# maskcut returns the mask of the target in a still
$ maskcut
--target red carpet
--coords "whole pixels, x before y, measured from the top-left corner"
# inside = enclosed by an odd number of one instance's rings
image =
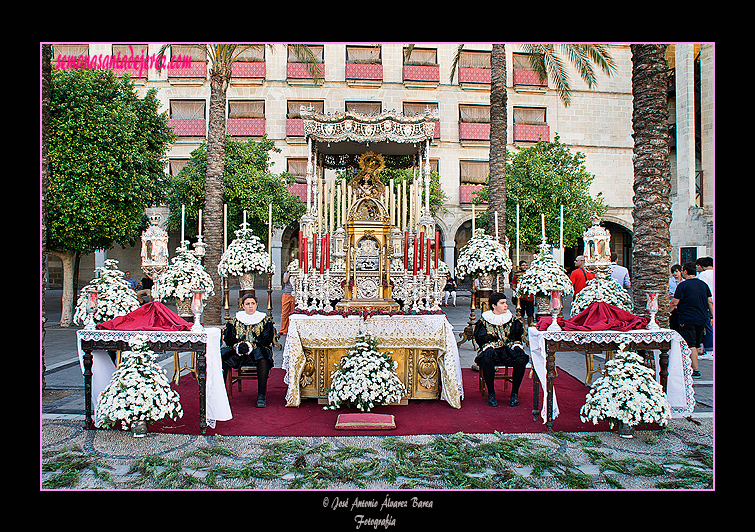
[[[509,392],[502,392],[502,381],[496,381],[497,394],[500,405],[496,408],[489,407],[478,391],[478,373],[468,369],[462,369],[465,393],[461,409],[453,409],[444,401],[410,401],[408,405],[379,407],[373,412],[395,415],[396,430],[337,430],[335,426],[340,413],[357,411],[352,409],[326,410],[313,399],[303,400],[300,408],[285,408],[286,386],[283,382],[283,369],[273,368],[268,382],[267,407],[263,409],[256,408],[256,381],[244,381],[242,393],[235,389],[230,400],[233,420],[218,422],[215,428],[207,427],[207,434],[296,437],[301,436],[346,436],[351,435],[378,436],[422,434],[485,433],[526,433],[545,432],[546,428],[539,416],[536,422],[532,416],[532,381],[527,370],[519,392],[520,405],[514,408],[508,405]],[[606,431],[610,430],[607,422],[596,425],[580,422],[579,411],[584,402],[589,387],[560,369],[555,383],[560,412],[553,425],[554,431],[575,432]],[[184,416],[176,421],[168,419],[149,426],[149,431],[182,434],[199,434],[198,395],[196,381],[190,376],[180,378],[180,385],[176,388],[181,397]],[[544,400],[540,392],[540,404]]]

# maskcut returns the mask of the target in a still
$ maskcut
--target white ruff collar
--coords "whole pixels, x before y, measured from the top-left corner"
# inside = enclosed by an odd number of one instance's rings
[[[512,319],[512,313],[508,310],[502,314],[494,314],[492,310],[488,310],[482,313],[482,318],[493,325],[499,326],[505,324]]]
[[[242,323],[246,325],[254,325],[260,322],[266,317],[265,313],[259,311],[255,311],[255,313],[250,315],[245,310],[241,310],[236,313],[236,319]]]

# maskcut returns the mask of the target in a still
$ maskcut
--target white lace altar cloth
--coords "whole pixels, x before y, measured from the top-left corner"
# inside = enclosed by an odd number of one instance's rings
[[[452,326],[444,315],[414,315],[374,316],[364,319],[359,316],[331,316],[294,314],[289,317],[289,328],[283,355],[283,368],[286,372],[284,382],[289,386],[286,397],[287,407],[298,407],[301,401],[299,384],[305,361],[304,347],[331,348],[352,348],[359,332],[368,333],[376,338],[380,348],[417,348],[438,349],[438,363],[441,375],[441,398],[455,408],[460,408],[464,396],[460,360]]]
[[[635,343],[644,343],[670,341],[667,384],[667,396],[673,417],[687,417],[693,412],[695,405],[690,354],[690,350],[686,343],[676,331],[669,329],[618,331],[540,331],[533,327],[528,330],[531,359],[541,385],[543,400],[541,414],[544,424],[547,420],[546,357],[545,340],[561,340],[584,344],[594,342],[616,342],[621,335],[630,335]],[[660,383],[660,367],[659,360],[660,350],[653,350],[655,358],[656,380]],[[555,386],[553,396],[553,418],[556,418],[559,412],[557,404]]]
[[[84,353],[81,347],[81,340],[128,341],[138,334],[146,336],[150,342],[197,342],[206,344],[206,422],[209,427],[215,428],[217,421],[226,421],[231,419],[232,415],[223,376],[220,352],[221,336],[221,328],[205,327],[203,331],[130,331],[108,330],[77,330],[77,345],[82,375],[84,371],[83,357]],[[96,425],[96,411],[99,394],[110,383],[115,367],[106,351],[95,350],[91,352],[93,357],[92,372],[92,392],[93,416]]]

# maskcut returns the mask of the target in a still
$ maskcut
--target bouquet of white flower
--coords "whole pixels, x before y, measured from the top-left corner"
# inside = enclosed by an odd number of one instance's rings
[[[124,273],[117,268],[118,261],[113,259],[106,259],[103,267],[95,268],[96,276],[79,294],[73,319],[74,323],[81,324],[87,321],[87,291],[91,286],[98,289],[98,305],[93,317],[96,324],[124,315],[139,308],[140,304],[135,291],[129,287],[124,278]]]
[[[136,335],[129,341],[130,351],[123,351],[120,367],[115,371],[109,384],[98,396],[97,415],[98,425],[108,429],[121,420],[123,430],[127,430],[137,422],[151,423],[167,417],[174,419],[183,416],[179,393],[171,388],[166,372],[155,362],[156,356],[149,346],[145,335]]]
[[[656,423],[665,426],[670,418],[670,408],[666,395],[661,386],[656,380],[654,371],[642,364],[642,358],[637,353],[627,350],[626,346],[631,337],[626,336],[614,358],[606,364],[607,374],[596,381],[586,397],[586,401],[580,411],[581,421],[596,424],[603,420],[608,420],[612,428],[620,422],[631,427],[642,423]]]
[[[360,332],[357,337],[355,347],[347,353],[335,367],[331,375],[332,379],[328,395],[329,409],[335,409],[345,405],[352,405],[363,411],[368,411],[377,406],[400,401],[406,392],[406,388],[395,372],[398,363],[392,360],[390,352],[378,353],[376,340]]]
[[[205,270],[195,253],[187,248],[179,247],[175,257],[171,259],[171,264],[161,275],[153,287],[152,294],[158,300],[172,297],[178,300],[192,298],[192,289],[199,288],[206,297],[214,294],[214,284],[211,277]]]
[[[476,277],[483,274],[506,275],[512,268],[512,262],[508,255],[508,247],[495,240],[495,238],[486,234],[484,229],[477,229],[473,236],[461,250],[456,266],[456,273],[458,277],[463,278],[469,276]]]
[[[533,295],[548,296],[549,290],[559,290],[564,295],[573,293],[573,286],[563,267],[558,263],[548,251],[546,245],[540,245],[540,252],[534,256],[529,267],[518,279],[517,284],[517,288],[514,295],[520,297],[527,295]]]
[[[589,307],[592,302],[601,301],[610,304],[628,312],[632,312],[633,308],[633,304],[632,299],[628,292],[614,279],[608,276],[595,275],[596,277],[588,281],[586,285],[574,298],[571,308],[571,315],[575,316]]]
[[[247,273],[275,273],[275,265],[271,262],[270,257],[259,237],[253,234],[251,229],[240,229],[235,231],[236,237],[231,243],[221,257],[218,267],[218,273],[223,277],[238,277]]]

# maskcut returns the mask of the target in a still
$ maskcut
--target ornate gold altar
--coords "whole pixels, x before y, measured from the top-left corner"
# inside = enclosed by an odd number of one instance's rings
[[[358,316],[349,317],[293,314],[290,318],[288,335],[283,357],[283,366],[286,371],[285,381],[288,386],[286,400],[289,407],[298,407],[302,399],[316,399],[322,403],[326,403],[332,368],[353,346],[359,333],[367,333],[378,338],[378,350],[382,352],[391,351],[393,360],[398,363],[397,374],[406,387],[407,394],[401,404],[405,404],[410,399],[443,399],[455,408],[460,408],[463,397],[460,362],[452,328],[444,315],[378,315],[364,319]]]
[[[291,270],[296,309],[291,315],[283,361],[288,386],[287,406],[298,406],[304,397],[326,402],[333,368],[354,345],[358,332],[368,333],[377,340],[379,351],[390,351],[397,364],[396,372],[408,390],[402,404],[411,399],[443,399],[457,409],[463,396],[458,351],[451,326],[439,307],[446,275],[438,256],[438,236],[429,205],[429,148],[434,134],[436,118],[429,113],[409,117],[392,111],[370,116],[351,113],[323,114],[303,107],[300,112],[308,145],[307,184],[307,211],[300,221],[298,265]],[[388,155],[407,157],[412,163],[412,182],[403,181],[400,187],[380,180]],[[338,181],[325,179],[324,169],[358,168],[349,179]]]

